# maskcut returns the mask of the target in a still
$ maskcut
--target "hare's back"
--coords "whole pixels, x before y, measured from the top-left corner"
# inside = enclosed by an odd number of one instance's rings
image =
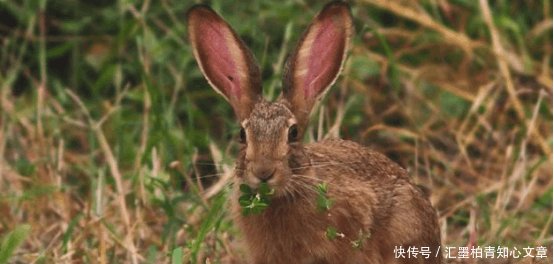
[[[362,181],[385,181],[409,180],[407,172],[397,164],[382,154],[372,150],[352,141],[339,139],[327,139],[321,141],[306,145],[306,151],[310,158],[312,165],[316,170],[318,174],[324,177],[325,174],[348,176],[350,178],[356,178]]]
[[[408,245],[429,246],[435,248],[440,244],[440,234],[435,211],[423,191],[413,183],[405,170],[382,154],[371,150],[351,141],[336,139],[332,139],[306,145],[306,149],[309,155],[317,177],[339,188],[329,189],[333,198],[338,203],[353,205],[353,210],[363,216],[359,219],[373,219],[369,225],[376,241],[390,241],[392,246],[404,244]],[[367,212],[372,212],[372,216],[366,216]],[[379,226],[377,230],[371,227]]]

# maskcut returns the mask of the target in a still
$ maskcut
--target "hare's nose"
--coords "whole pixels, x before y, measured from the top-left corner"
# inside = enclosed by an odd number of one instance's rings
[[[253,175],[262,181],[262,182],[266,182],[270,180],[274,175],[276,170],[273,166],[268,166],[267,162],[263,161],[252,165],[252,171]]]
[[[266,182],[270,180],[273,176],[275,173],[275,169],[271,170],[265,170],[260,172],[256,175],[262,182]]]

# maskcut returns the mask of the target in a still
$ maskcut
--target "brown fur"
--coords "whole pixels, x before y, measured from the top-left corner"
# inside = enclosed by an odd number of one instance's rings
[[[410,179],[405,170],[382,155],[365,148],[353,142],[336,139],[303,145],[301,141],[312,107],[324,94],[336,79],[344,62],[353,29],[348,4],[341,2],[331,2],[316,16],[287,62],[284,78],[284,92],[276,102],[269,102],[262,98],[259,83],[260,76],[251,54],[226,22],[206,6],[195,6],[189,12],[189,34],[196,60],[214,89],[227,99],[235,111],[241,125],[241,148],[237,158],[231,207],[235,221],[244,235],[250,262],[254,264],[288,263],[311,264],[334,263],[363,264],[394,263],[440,263],[441,257],[429,259],[395,259],[394,247],[429,247],[433,257],[441,243],[436,213],[425,195]],[[268,208],[258,215],[242,216],[239,201],[241,183],[256,189],[264,180],[275,192]],[[331,208],[323,210],[317,206],[318,193],[317,185],[327,183],[328,190],[325,196],[332,201]],[[329,239],[325,233],[331,226],[341,234],[334,239]],[[201,34],[207,29],[211,30],[210,36],[223,41],[214,43]],[[219,56],[212,56],[206,51],[219,49],[237,52],[218,52]],[[216,67],[222,63],[232,65],[227,67]],[[361,246],[354,247],[352,242],[361,242]]]

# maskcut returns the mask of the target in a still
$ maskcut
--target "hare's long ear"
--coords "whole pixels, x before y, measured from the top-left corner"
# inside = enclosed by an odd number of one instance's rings
[[[285,67],[283,81],[283,96],[290,104],[293,112],[302,128],[306,126],[312,108],[316,101],[320,99],[336,80],[345,60],[353,29],[352,20],[348,4],[338,1],[327,4],[315,18],[303,35],[292,54],[289,58]]]
[[[199,66],[205,77],[212,87],[226,99],[231,104],[240,122],[248,117],[255,103],[261,96],[262,91],[260,71],[251,52],[227,23],[209,7],[202,5],[193,6],[187,13],[188,27],[188,33],[194,55]]]

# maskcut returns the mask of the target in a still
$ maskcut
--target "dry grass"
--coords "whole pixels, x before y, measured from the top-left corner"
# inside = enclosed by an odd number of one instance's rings
[[[31,227],[30,233],[11,257],[12,263],[180,263],[184,262],[217,263],[241,258],[241,251],[236,242],[237,233],[226,213],[225,203],[235,147],[231,139],[237,130],[229,107],[207,87],[194,63],[186,42],[182,15],[190,3],[154,2],[108,4],[68,3],[79,11],[59,11],[59,2],[22,3],[11,1],[0,3],[0,62],[0,238],[24,223]],[[546,246],[552,255],[552,3],[547,1],[411,1],[359,0],[352,4],[357,26],[355,42],[343,76],[314,114],[309,139],[340,135],[377,149],[410,170],[417,182],[431,189],[431,200],[439,212],[444,246]],[[310,18],[321,6],[291,0],[278,3],[263,0],[244,7],[213,0],[213,4],[247,40],[266,71],[268,96],[274,96],[284,56]],[[99,13],[90,16],[81,4]],[[295,21],[286,32],[284,23]]]

